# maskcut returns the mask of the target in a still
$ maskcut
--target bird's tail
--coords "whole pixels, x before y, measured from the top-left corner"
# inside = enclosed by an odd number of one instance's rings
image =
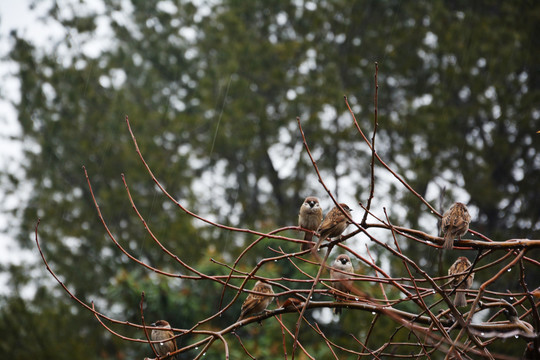
[[[449,233],[451,232],[447,232],[444,237],[444,240],[443,249],[453,249],[454,238],[453,238],[452,234]]]
[[[321,244],[324,239],[324,237],[322,236],[320,236],[315,246],[312,247],[312,251],[314,254],[318,254],[317,253]]]
[[[466,297],[465,292],[456,292],[455,298],[454,301],[454,305],[457,307],[463,307],[467,305]]]
[[[302,243],[301,249],[302,251],[306,250],[310,250],[313,246],[314,245],[312,240],[313,236],[313,233],[311,232],[305,232],[304,239],[305,240],[311,242],[309,243]]]
[[[335,302],[339,303],[347,301],[347,298],[341,296],[334,292],[334,296]],[[334,307],[333,310],[334,314],[339,315],[342,313],[342,307]]]

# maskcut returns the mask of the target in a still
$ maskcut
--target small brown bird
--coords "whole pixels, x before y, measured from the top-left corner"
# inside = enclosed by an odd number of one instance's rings
[[[150,336],[152,341],[160,341],[159,343],[155,343],[154,347],[159,357],[162,357],[177,350],[176,342],[174,339],[167,341],[163,341],[173,337],[175,333],[171,330],[157,330],[153,329]],[[158,327],[166,328],[170,329],[171,327],[167,321],[163,320],[159,320],[151,324],[151,326]],[[173,359],[177,357],[173,356],[169,358]]]
[[[269,295],[262,295],[254,294],[250,293],[242,305],[240,317],[238,318],[237,322],[251,315],[254,315],[265,311],[269,304],[273,301],[274,297],[274,293],[271,285],[264,283],[258,280],[252,290],[256,292],[264,293]]]
[[[318,251],[320,245],[323,240],[327,238],[334,238],[340,236],[345,230],[349,224],[349,220],[345,215],[340,209],[339,207],[335,206],[329,212],[324,219],[320,226],[318,230],[319,234],[319,239],[314,251]],[[343,209],[348,215],[350,218],[352,209],[350,209],[346,204],[342,203],[340,205]]]
[[[306,198],[300,208],[298,220],[299,227],[306,229],[316,231],[319,227],[323,218],[322,208],[320,207],[319,198],[311,196]],[[312,241],[313,233],[311,232],[305,232],[304,240],[308,241]],[[301,249],[302,250],[307,250],[311,248],[313,244],[303,243]]]
[[[290,297],[291,298],[287,298],[281,305],[282,308],[289,309],[301,310],[301,307],[303,303],[304,302],[299,299]]]
[[[340,281],[336,282],[332,282],[332,286],[336,289],[347,294],[350,293],[351,289],[353,285],[353,280],[349,279],[352,275],[345,274],[335,270],[338,270],[350,273],[354,273],[354,269],[349,256],[345,254],[340,254],[334,261],[330,271],[330,275],[331,279]],[[335,297],[337,302],[346,300],[343,296],[339,296],[336,292]],[[340,314],[342,309],[340,308],[334,308],[334,314]]]
[[[456,276],[458,274],[468,271],[472,263],[465,257],[459,257],[449,269],[448,271],[448,275],[455,276],[452,281],[452,286],[455,287],[463,280],[466,274]],[[456,291],[454,302],[455,307],[462,307],[467,305],[466,299],[465,292],[460,292]],[[472,285],[474,277],[474,273],[470,273],[472,274],[457,288],[465,290],[469,289]]]
[[[471,218],[466,206],[462,203],[456,201],[443,215],[441,225],[441,231],[444,235],[444,240],[443,249],[452,249],[454,240],[456,237],[460,240],[462,235],[466,234],[469,229],[469,225]]]

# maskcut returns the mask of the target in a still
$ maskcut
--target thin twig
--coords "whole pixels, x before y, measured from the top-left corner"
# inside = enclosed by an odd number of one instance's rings
[[[374,196],[375,180],[374,172],[375,164],[375,142],[376,134],[378,127],[378,70],[378,64],[379,63],[375,62],[375,70],[374,81],[375,85],[374,102],[374,125],[372,138],[371,143],[371,150],[372,152],[370,166],[371,173],[370,184],[370,191],[367,203],[365,212],[361,222],[362,226],[365,227],[369,211],[371,207],[371,203]]]
[[[326,267],[326,263],[329,255],[333,247],[331,244],[328,248],[324,258],[320,266],[317,274],[313,282],[313,284],[308,295],[300,313],[296,326],[293,348],[292,349],[292,360],[294,360],[295,355],[295,351],[298,344],[298,338],[301,325],[304,314],[308,306],[314,291],[318,283],[320,278],[323,271]]]
[[[159,357],[155,348],[154,345],[150,339],[145,322],[144,317],[144,313],[143,308],[145,293],[143,292],[142,291],[141,296],[140,307],[141,321],[146,339],[147,339],[156,358],[158,358]]]

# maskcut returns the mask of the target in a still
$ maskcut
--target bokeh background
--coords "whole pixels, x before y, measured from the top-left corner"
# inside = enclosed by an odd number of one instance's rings
[[[472,228],[496,240],[540,237],[540,6],[539,1],[411,1],[391,0],[363,1],[237,1],[41,0],[0,4],[2,84],[0,196],[1,238],[0,352],[14,359],[121,359],[151,356],[149,347],[116,339],[65,294],[46,272],[34,244],[34,228],[38,217],[42,219],[39,232],[48,262],[72,291],[85,302],[94,301],[101,311],[117,319],[140,322],[138,307],[142,290],[147,294],[146,319],[168,319],[173,326],[188,328],[217,310],[221,287],[210,281],[193,282],[156,276],[129,260],[111,243],[97,216],[82,169],[85,165],[104,216],[119,242],[145,262],[177,274],[189,273],[157,248],[132,210],[119,174],[124,173],[139,210],[160,240],[190,265],[212,275],[229,273],[209,259],[230,263],[255,236],[219,230],[191,218],[174,206],[155,186],[135,152],[123,117],[128,115],[142,151],[157,178],[176,199],[201,216],[228,225],[265,231],[296,224],[299,206],[306,195],[318,195],[327,210],[331,205],[303,148],[296,121],[299,116],[323,177],[335,195],[359,211],[369,194],[370,152],[356,131],[342,96],[346,95],[359,123],[368,135],[373,129],[375,62],[379,65],[377,153],[439,210],[458,200],[467,203],[473,215]],[[384,206],[394,223],[437,234],[437,217],[378,166],[373,210],[382,217]],[[307,314],[346,346],[358,346],[349,334],[364,335],[374,315],[349,310],[341,320],[322,311]],[[264,327],[250,326],[240,331],[247,348],[259,359],[273,359],[283,352],[279,324],[266,321]],[[434,276],[445,274],[454,258],[404,241],[401,248]],[[359,235],[347,242],[364,255],[367,245],[378,264],[397,277],[406,274],[401,263]],[[273,255],[268,246],[294,251],[295,245],[269,239],[247,255],[239,269],[249,270],[262,258]],[[309,328],[303,327],[302,339],[317,358],[328,358],[328,349]],[[299,277],[298,273],[285,262],[262,268],[261,275]],[[522,338],[495,343],[497,352],[518,356],[525,346]],[[216,330],[232,323],[238,316],[240,304],[207,326]],[[511,273],[493,286],[500,291],[521,289]],[[371,338],[382,342],[396,325],[388,320]],[[538,286],[538,268],[526,274],[530,287]],[[232,337],[231,358],[246,356]],[[222,358],[222,347],[214,345],[205,358]],[[129,336],[144,337],[130,328],[118,328]],[[373,270],[356,263],[359,272],[374,275]],[[366,284],[365,291],[379,291],[375,284]],[[479,272],[477,281],[490,277]],[[387,232],[380,239],[392,241]],[[538,258],[538,250],[527,255]]]

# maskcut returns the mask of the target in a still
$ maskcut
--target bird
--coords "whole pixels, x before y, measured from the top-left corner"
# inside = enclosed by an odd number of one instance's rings
[[[238,318],[237,322],[244,319],[249,316],[257,314],[265,311],[274,298],[274,293],[271,285],[258,280],[252,290],[256,292],[267,294],[268,295],[262,295],[250,293],[242,305],[240,317]]]
[[[469,229],[469,224],[471,220],[471,217],[466,206],[462,203],[456,201],[443,215],[441,225],[441,231],[444,235],[444,240],[443,249],[453,249],[453,242],[456,237],[460,240],[462,235],[466,234]]]
[[[474,277],[474,273],[471,273],[461,285],[460,284],[467,274],[460,275],[456,276],[458,274],[466,272],[471,266],[471,262],[465,257],[459,257],[448,270],[448,275],[453,276],[452,285],[454,287],[459,286],[458,289],[462,289],[464,290],[469,289],[472,285]],[[467,305],[466,299],[465,292],[460,292],[456,291],[454,302],[455,307],[462,307]]]
[[[328,213],[325,217],[318,230],[319,235],[319,239],[317,245],[315,246],[314,251],[318,251],[320,245],[323,240],[327,238],[334,238],[340,236],[345,230],[349,224],[348,217],[341,211],[339,207],[335,206]],[[349,205],[342,203],[338,205],[340,205],[350,218],[352,209],[347,206]]]
[[[150,336],[152,341],[160,341],[159,343],[155,343],[154,347],[157,353],[160,357],[164,356],[177,350],[176,340],[172,339],[168,341],[163,341],[171,338],[174,336],[174,332],[171,330],[161,330],[153,329]],[[171,329],[170,325],[167,321],[163,320],[159,320],[151,324],[151,326]],[[174,355],[170,358],[176,358]]]
[[[316,231],[319,227],[322,221],[323,217],[323,212],[320,206],[319,199],[313,196],[308,196],[310,197],[306,197],[299,210],[298,223],[299,227],[309,230]],[[304,240],[312,242],[313,233],[306,231],[304,235]],[[307,250],[311,248],[313,244],[307,243],[302,243],[301,250]]]
[[[301,310],[301,307],[303,303],[303,301],[299,299],[291,297],[289,297],[281,304],[281,308],[290,309]]]
[[[354,273],[354,269],[351,261],[349,256],[345,254],[340,254],[334,261],[331,268],[330,272],[330,276],[332,280],[340,280],[332,283],[333,287],[341,292],[349,294],[353,285],[353,280],[349,279],[351,275],[343,273],[344,272],[350,273]],[[345,298],[335,293],[334,296],[337,302],[346,300]],[[342,309],[338,307],[334,308],[334,314],[340,314]]]

